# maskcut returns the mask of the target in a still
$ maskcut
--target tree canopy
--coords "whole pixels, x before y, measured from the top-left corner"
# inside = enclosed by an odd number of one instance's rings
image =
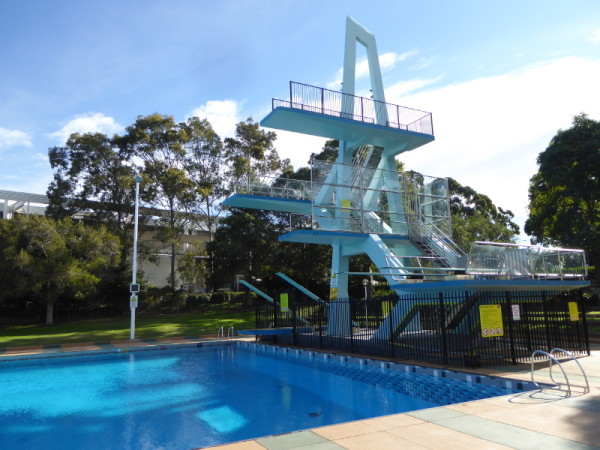
[[[525,232],[533,237],[534,241],[541,244],[585,249],[592,265],[598,266],[600,262],[600,122],[592,120],[585,113],[574,117],[571,128],[558,131],[544,151],[537,157],[538,171],[530,180],[529,193],[529,217],[525,224]],[[596,282],[600,281],[600,271],[596,270]]]
[[[513,221],[514,215],[511,210],[505,210],[495,205],[489,197],[476,191],[468,186],[463,186],[454,179],[450,178],[448,180],[450,199],[450,209],[452,220],[452,239],[463,249],[468,252],[472,243],[476,241],[505,242],[512,242],[519,234],[521,228]]]
[[[16,215],[13,219],[0,221],[0,268],[4,274],[5,284],[0,296],[28,296],[46,303],[46,324],[53,324],[54,306],[61,296],[67,294],[79,298],[92,291],[100,281],[101,276],[119,263],[120,245],[118,238],[110,233],[104,228],[92,228],[66,218],[57,221],[34,215]]]

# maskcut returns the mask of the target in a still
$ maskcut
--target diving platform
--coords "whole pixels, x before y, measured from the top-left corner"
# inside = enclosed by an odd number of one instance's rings
[[[305,215],[311,214],[312,204],[311,200],[301,200],[289,198],[261,196],[255,195],[237,193],[226,199],[223,203],[226,206],[284,212]]]
[[[370,145],[386,148],[386,154],[394,156],[403,152],[415,149],[434,140],[433,127],[431,113],[408,108],[326,89],[294,82],[290,82],[290,100],[273,99],[271,112],[260,122],[261,126],[344,141],[350,146],[355,147]]]
[[[590,286],[590,281],[581,279],[571,280],[523,279],[514,278],[510,279],[477,279],[476,277],[464,279],[452,279],[448,277],[441,281],[434,281],[422,283],[414,283],[414,280],[409,280],[405,283],[401,282],[390,286],[390,289],[403,294],[413,294],[467,291],[471,291],[478,292],[482,291],[503,292],[537,292],[544,291],[549,292],[562,291],[566,291],[588,287]]]

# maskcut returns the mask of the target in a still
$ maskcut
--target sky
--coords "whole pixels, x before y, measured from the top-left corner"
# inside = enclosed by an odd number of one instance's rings
[[[235,124],[250,117],[259,121],[271,111],[271,98],[288,98],[289,80],[340,90],[346,16],[351,16],[376,36],[387,102],[432,112],[436,141],[399,156],[405,167],[431,176],[450,177],[490,197],[496,205],[513,212],[521,228],[527,217],[528,181],[537,170],[536,159],[559,129],[569,128],[575,115],[585,112],[591,119],[600,120],[600,3],[596,0],[461,1],[349,0],[26,0],[22,1],[0,0],[0,189],[44,194],[53,176],[47,157],[49,147],[64,145],[71,132],[121,133],[140,116],[159,112],[183,121],[192,116],[207,118],[222,138],[234,135]],[[320,151],[325,139],[277,131],[277,151],[297,168],[308,164],[309,154]],[[360,60],[357,75],[368,79]]]

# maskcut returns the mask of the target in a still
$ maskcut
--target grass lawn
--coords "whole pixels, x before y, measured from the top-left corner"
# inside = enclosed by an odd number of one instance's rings
[[[0,347],[7,347],[60,344],[86,342],[98,342],[129,339],[130,333],[130,317],[88,320],[58,324],[50,326],[41,325],[9,326],[0,329]],[[222,308],[200,312],[163,314],[142,316],[136,317],[136,328],[135,337],[140,339],[197,336],[211,334],[216,334],[218,329],[222,326],[226,329],[231,326],[237,329],[254,328],[255,314],[253,310],[234,310]]]

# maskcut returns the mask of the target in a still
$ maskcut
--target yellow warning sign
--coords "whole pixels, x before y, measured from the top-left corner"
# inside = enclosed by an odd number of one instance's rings
[[[335,287],[336,288],[330,287],[330,294],[329,296],[330,300],[337,300],[338,294],[338,289],[339,288]]]
[[[280,296],[280,308],[282,312],[286,312],[289,311],[289,301],[288,294],[286,293],[281,293]]]
[[[569,302],[568,304],[569,308],[569,313],[571,322],[572,321],[579,321],[579,315],[578,306],[577,302]]]
[[[350,199],[342,199],[342,211],[345,212],[350,212],[351,204],[351,203]]]
[[[501,305],[496,304],[492,305],[479,305],[480,314],[481,332],[484,338],[504,336],[504,331]]]

